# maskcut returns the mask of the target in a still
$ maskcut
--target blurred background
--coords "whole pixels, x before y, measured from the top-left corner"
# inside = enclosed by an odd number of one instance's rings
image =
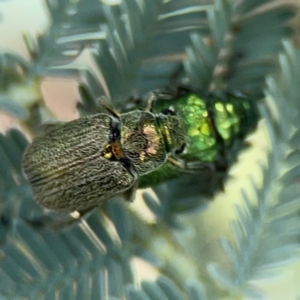
[[[0,260],[0,299],[293,299],[300,299],[299,231],[300,227],[299,204],[299,123],[300,67],[299,34],[299,1],[203,1],[199,0],[179,1],[100,1],[96,0],[40,1],[0,0],[0,102],[1,147],[0,213],[2,217]],[[38,131],[40,124],[51,121],[69,121],[97,111],[97,99],[105,94],[119,111],[132,104],[126,101],[130,96],[143,97],[149,90],[185,84],[204,90],[242,92],[256,101],[262,116],[257,128],[246,140],[251,145],[237,154],[237,161],[230,169],[224,191],[213,190],[213,202],[200,194],[178,196],[185,186],[180,180],[144,190],[139,190],[135,202],[126,206],[118,199],[91,214],[70,229],[66,228],[56,233],[41,230],[25,222],[37,217],[43,219],[47,213],[33,201],[28,183],[22,173],[20,163],[26,144],[32,140]],[[178,205],[189,202],[189,209],[175,209],[174,200]],[[65,249],[60,253],[52,248]],[[11,131],[15,127],[18,133]]]

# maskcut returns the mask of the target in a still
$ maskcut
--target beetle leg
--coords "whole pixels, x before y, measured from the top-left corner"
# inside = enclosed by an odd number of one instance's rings
[[[176,95],[177,94],[172,91],[167,89],[157,89],[159,90],[152,91],[147,94],[146,99],[147,104],[146,109],[147,110],[145,111],[152,112],[153,108],[153,103],[159,98],[166,100],[170,100],[174,98]]]
[[[59,230],[72,225],[78,222],[80,222],[82,221],[82,217],[93,210],[93,209],[97,207],[98,206],[93,206],[91,207],[86,209],[73,212],[69,214],[69,216],[58,220],[52,223],[46,225],[47,228],[54,230]]]
[[[167,160],[169,161],[167,162],[169,162],[175,166],[179,168],[184,168],[184,165],[182,161],[178,160],[173,157],[169,156]]]
[[[47,220],[37,219],[30,220],[26,219],[25,221],[30,225],[35,228],[42,229],[48,229],[56,231],[72,225],[80,221],[82,217],[88,213],[92,210],[98,206],[93,206],[89,208],[84,210],[76,211],[73,212],[64,217],[62,217],[56,220],[52,220],[46,219]]]
[[[214,164],[202,162],[196,162],[186,163],[183,161],[178,159],[171,156],[169,156],[167,160],[168,160],[168,162],[180,169],[181,169],[182,172],[195,174],[196,173],[208,171],[213,171],[216,169],[215,168]]]
[[[156,93],[152,91],[153,92],[150,92],[148,93],[146,98],[147,104],[146,109],[144,109],[148,112],[152,112],[153,110],[153,105],[154,101],[158,98]]]
[[[79,220],[78,218],[74,218],[71,216],[67,216],[56,220],[52,220],[34,219],[33,220],[25,219],[24,221],[31,226],[36,229],[44,230],[45,229],[53,230],[55,231],[71,225],[78,221]]]
[[[99,206],[98,205],[94,205],[94,206],[87,208],[83,210],[75,211],[79,213],[79,216],[73,217],[78,219],[82,217],[89,212],[95,208]]]
[[[136,192],[138,185],[138,181],[136,181],[130,188],[122,193],[122,195],[127,202],[133,202],[136,194]]]

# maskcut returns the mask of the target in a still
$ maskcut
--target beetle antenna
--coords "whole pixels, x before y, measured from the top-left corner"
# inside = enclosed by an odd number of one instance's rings
[[[107,97],[103,96],[101,97],[100,97],[99,101],[100,103],[108,112],[109,113],[113,116],[118,119],[120,118],[120,115],[109,102]]]

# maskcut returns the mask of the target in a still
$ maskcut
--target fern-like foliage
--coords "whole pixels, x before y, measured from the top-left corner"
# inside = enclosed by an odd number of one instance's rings
[[[106,217],[102,214],[94,214],[86,221],[65,232],[57,232],[41,230],[35,230],[21,220],[16,220],[10,225],[14,235],[9,234],[7,244],[2,248],[5,254],[1,269],[1,291],[7,296],[17,295],[21,297],[30,297],[37,300],[44,295],[49,299],[58,293],[62,299],[90,299],[97,298],[104,299],[108,295],[120,297],[124,294],[123,285],[135,282],[131,266],[131,254],[129,250],[131,237],[130,221],[122,205],[114,203],[109,206],[109,214],[112,221],[118,224],[116,234],[112,234],[105,223]]]
[[[244,0],[239,1],[223,0],[209,1],[191,0],[151,1],[125,0],[113,5],[97,0],[45,1],[51,21],[48,29],[36,38],[25,33],[24,37],[31,59],[27,61],[17,53],[0,52],[0,108],[19,119],[23,128],[33,135],[37,128],[49,112],[43,100],[40,86],[44,76],[75,76],[82,99],[81,112],[90,113],[97,109],[97,97],[108,95],[116,107],[121,109],[130,104],[129,96],[140,96],[147,91],[175,84],[186,83],[205,90],[238,90],[249,94],[257,102],[264,96],[266,100],[260,102],[264,130],[270,141],[270,147],[266,150],[267,164],[261,166],[263,181],[261,185],[250,178],[248,183],[253,193],[242,189],[236,209],[236,220],[232,222],[232,237],[221,237],[222,255],[219,261],[207,264],[208,253],[216,251],[208,241],[206,252],[196,253],[199,245],[206,243],[212,233],[203,220],[206,213],[203,196],[194,190],[195,184],[181,179],[155,188],[155,194],[143,192],[144,205],[154,214],[150,222],[134,204],[126,204],[120,199],[114,199],[71,226],[55,231],[45,228],[43,223],[59,221],[63,216],[45,211],[34,202],[28,183],[22,172],[21,159],[28,142],[20,131],[12,129],[0,136],[0,299],[143,299],[147,300],[202,299],[240,299],[245,296],[255,299],[264,299],[264,294],[252,282],[279,274],[297,257],[299,250],[299,190],[297,182],[299,175],[299,105],[300,51],[288,38],[294,35],[289,22],[297,10],[295,6],[270,1]],[[139,280],[140,266],[133,263],[137,257],[149,263],[160,276],[155,280]],[[79,58],[84,51],[93,59],[93,65],[84,65]],[[192,216],[186,212],[202,207]],[[218,212],[217,218],[227,218]]]
[[[195,86],[199,86],[204,89],[224,89],[233,91],[237,90],[248,94],[254,97],[261,96],[264,83],[264,77],[273,70],[276,63],[276,54],[281,48],[281,38],[292,33],[287,21],[292,17],[294,13],[291,8],[291,4],[283,2],[274,7],[271,1],[217,1],[214,9],[208,11],[208,22],[211,34],[207,43],[201,34],[195,33],[191,34],[191,43],[186,49],[188,58],[184,62],[186,73],[190,83]]]
[[[200,1],[190,1],[184,4],[179,0],[165,2],[160,0],[150,1],[123,1],[118,8],[108,7],[104,10],[107,22],[107,28],[105,26],[106,38],[93,44],[91,50],[92,56],[101,75],[102,81],[99,88],[99,78],[95,78],[95,74],[87,69],[82,72],[83,82],[87,83],[92,98],[96,99],[104,91],[114,101],[115,105],[123,107],[121,102],[130,96],[142,93],[168,85],[173,75],[179,68],[185,44],[191,31],[207,33],[206,14],[207,5],[203,5]],[[178,40],[183,41],[178,44]]]

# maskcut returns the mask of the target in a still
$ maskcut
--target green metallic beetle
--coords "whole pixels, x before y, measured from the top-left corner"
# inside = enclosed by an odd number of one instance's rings
[[[55,124],[47,127],[45,131],[33,141],[25,153],[23,159],[23,168],[31,185],[34,197],[39,204],[50,209],[69,212],[76,211],[83,214],[96,206],[117,195],[122,194],[126,199],[131,201],[134,197],[139,177],[160,168],[174,152],[181,151],[185,144],[185,129],[181,120],[178,116],[151,112],[151,105],[154,93],[149,95],[149,105],[146,111],[135,111],[119,114],[108,105],[104,104],[109,114],[102,113],[81,118],[71,122]]]
[[[181,119],[184,125],[186,134],[186,144],[184,150],[176,155],[172,155],[167,162],[160,168],[139,178],[139,188],[150,187],[167,181],[176,177],[180,177],[186,173],[194,173],[199,180],[199,184],[208,180],[204,178],[223,177],[227,172],[229,167],[236,158],[235,156],[244,145],[244,140],[248,133],[255,129],[258,122],[259,116],[258,109],[256,103],[250,99],[242,95],[225,93],[205,93],[184,88],[180,88],[174,92],[166,91],[158,92],[156,99],[152,105],[152,109],[153,113],[161,113],[175,115]],[[203,193],[210,188],[200,190]],[[210,191],[206,194],[210,195],[214,193]]]
[[[82,214],[116,195],[122,194],[127,200],[133,200],[136,189],[157,185],[188,173],[199,178],[199,185],[205,181],[205,173],[226,173],[232,161],[232,154],[235,148],[239,148],[247,134],[257,126],[258,111],[254,102],[242,96],[227,94],[204,94],[185,89],[179,89],[174,94],[167,91],[149,93],[147,100],[148,105],[145,111],[137,110],[119,114],[108,105],[103,103],[109,113],[84,117],[68,123],[62,123],[47,127],[47,131],[35,139],[24,155],[23,166],[32,187],[33,193],[38,203],[49,209],[72,212],[76,210]]]

